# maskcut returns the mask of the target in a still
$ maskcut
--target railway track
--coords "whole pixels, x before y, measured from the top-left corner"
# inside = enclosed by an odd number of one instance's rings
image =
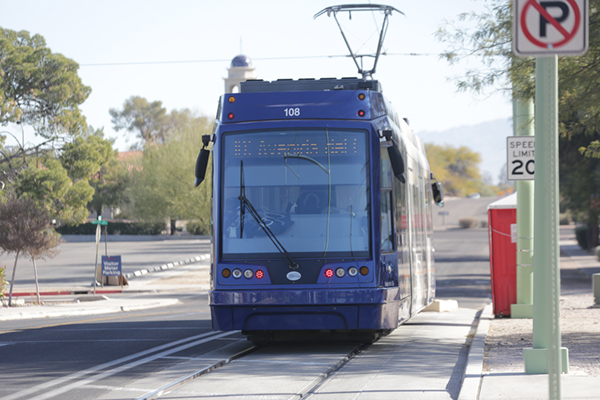
[[[289,398],[304,398],[320,385],[332,374],[338,370],[368,345],[356,344],[348,350],[337,354],[338,359],[331,363],[314,362],[303,360],[280,360],[279,355],[288,354],[291,348],[296,347],[292,344],[281,344],[279,345],[253,346],[229,357],[217,361],[212,364],[200,369],[192,371],[150,392],[136,398],[136,400],[169,399],[173,394],[177,399],[181,395],[188,395],[193,394],[202,396],[208,393],[199,393],[195,390],[187,390],[186,385],[218,369],[223,368],[236,361],[243,365],[268,365],[279,371],[278,366],[290,367],[299,366],[322,367],[322,372],[318,373],[309,383],[294,393],[288,393]],[[247,358],[256,351],[263,351],[270,353],[269,348],[278,348],[267,358],[252,359]],[[247,384],[238,380],[235,386],[247,388]],[[304,354],[305,357],[311,358],[310,354]]]
[[[155,399],[167,399],[179,392],[204,395],[221,391],[229,392],[242,391],[251,386],[256,377],[252,374],[240,375],[240,371],[251,371],[264,370],[266,376],[282,374],[281,384],[290,388],[286,392],[292,398],[303,398],[362,350],[365,346],[357,344],[277,344],[256,346],[240,337],[237,331],[225,332],[209,332],[174,341],[88,368],[0,397],[1,400],[36,400],[80,398],[109,400],[122,399],[148,400]],[[152,363],[164,363],[170,366],[150,373],[142,378],[120,385],[118,378],[136,370],[147,368]],[[238,376],[233,384],[223,388],[222,376]],[[219,386],[211,376],[216,374]],[[301,381],[299,385],[285,382]],[[230,342],[223,345],[223,341]]]

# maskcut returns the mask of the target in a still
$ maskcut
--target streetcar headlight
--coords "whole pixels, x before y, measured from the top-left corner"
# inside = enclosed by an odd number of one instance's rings
[[[341,277],[345,276],[346,272],[344,268],[337,268],[335,272],[336,276],[340,278],[343,278]]]
[[[235,279],[238,279],[242,277],[242,270],[237,268],[233,270],[232,275]]]
[[[254,275],[254,274],[253,270],[249,269],[246,269],[244,272],[244,277],[248,279],[251,279]]]
[[[229,278],[231,276],[231,272],[228,268],[224,268],[222,271],[222,276],[225,278]]]
[[[351,277],[355,277],[358,273],[358,269],[355,267],[350,267],[348,270],[348,275]],[[234,273],[235,275],[235,270]]]

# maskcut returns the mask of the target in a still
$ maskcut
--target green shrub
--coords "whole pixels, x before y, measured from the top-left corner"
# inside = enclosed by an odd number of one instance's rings
[[[569,214],[570,213],[561,213],[559,216],[559,224],[562,225],[569,225],[571,222],[571,218]]]
[[[579,245],[582,249],[587,250],[588,248],[588,243],[587,238],[588,230],[587,226],[579,226],[575,228],[575,231],[576,239]]]
[[[107,231],[109,235],[160,235],[165,229],[165,224],[162,222],[136,222],[132,223],[126,222],[109,222],[107,226]],[[90,223],[83,223],[85,224],[70,226],[63,226],[56,228],[56,231],[64,235],[68,234],[79,235],[91,235],[95,234],[97,225]],[[104,227],[101,232],[104,233]]]
[[[189,221],[187,225],[186,224],[186,229],[190,234],[195,235],[206,235],[210,234],[210,230],[209,227],[202,223],[198,221]]]
[[[459,226],[464,229],[468,229],[475,228],[479,227],[480,223],[479,219],[475,218],[463,218],[459,219]]]

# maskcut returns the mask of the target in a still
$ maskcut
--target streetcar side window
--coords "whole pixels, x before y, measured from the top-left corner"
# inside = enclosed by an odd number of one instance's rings
[[[380,153],[381,153],[380,174],[381,184],[380,191],[381,229],[381,252],[389,252],[394,250],[394,237],[393,222],[392,207],[393,209],[392,192],[393,180],[392,167],[387,148],[382,147]]]

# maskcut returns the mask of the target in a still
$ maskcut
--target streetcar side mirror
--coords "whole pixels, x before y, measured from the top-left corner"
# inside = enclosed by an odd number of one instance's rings
[[[403,158],[398,148],[394,145],[387,148],[392,168],[394,174],[397,179],[402,183],[406,183],[405,172],[405,166]]]
[[[196,162],[195,171],[195,183],[194,187],[198,187],[202,183],[205,178],[207,168],[210,154],[210,150],[207,149],[208,144],[210,141],[210,135],[203,135],[202,140],[204,145],[201,150]]]
[[[436,182],[432,182],[432,186],[433,198],[436,205],[442,207],[444,206],[444,195],[443,188],[440,182],[438,181],[434,181]]]
[[[195,187],[198,187],[202,183],[205,178],[210,152],[209,150],[203,148],[200,152],[196,162],[195,173],[196,178],[195,181]]]

